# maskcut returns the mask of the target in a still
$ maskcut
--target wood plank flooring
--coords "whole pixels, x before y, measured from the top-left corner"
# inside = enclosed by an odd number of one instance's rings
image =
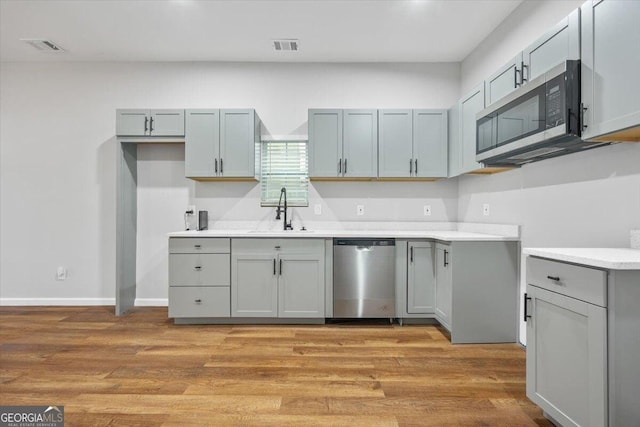
[[[549,426],[540,409],[525,397],[525,352],[518,344],[470,345],[451,345],[439,327],[344,324],[313,326],[175,326],[167,317],[167,308],[138,308],[124,317],[115,317],[112,307],[0,307],[0,405],[65,405],[66,426],[406,426]]]

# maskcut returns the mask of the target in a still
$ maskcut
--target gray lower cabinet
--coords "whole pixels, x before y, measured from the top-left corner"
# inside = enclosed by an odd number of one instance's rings
[[[232,248],[232,274],[231,297],[233,317],[267,317],[310,318],[324,318],[325,264],[324,239],[233,239]]]
[[[324,109],[310,109],[308,113],[309,151],[309,177],[314,178],[359,178],[376,177],[378,172],[378,129],[377,110],[346,110]]]
[[[527,323],[527,396],[537,404],[552,418],[564,426],[607,426],[607,316],[606,301],[607,277],[604,271],[530,257],[527,263],[527,293],[525,297],[525,316]]]
[[[436,242],[435,259],[435,309],[436,319],[451,332],[451,343],[484,343],[515,342],[517,338],[517,300],[519,247],[518,242],[500,241],[481,242],[467,241],[456,241],[446,244]]]
[[[451,332],[452,289],[452,280],[450,258],[451,260],[451,246],[437,242],[435,246],[435,311],[436,318],[445,328]]]
[[[640,2],[634,1],[590,0],[582,5],[581,69],[582,101],[585,108],[582,138],[588,140],[617,141],[640,141],[640,132],[636,126],[640,126],[640,80],[637,76],[640,67]],[[624,131],[635,126],[635,131]]]
[[[434,178],[447,176],[448,142],[448,125],[447,120],[448,114],[446,110],[378,110],[379,136],[379,177],[407,178],[414,177]]]
[[[170,238],[169,243],[169,317],[177,318],[230,317],[230,239],[224,238]]]
[[[255,177],[255,145],[260,139],[260,120],[253,109],[199,109],[186,111],[185,156],[185,176],[196,179],[200,178],[231,177]]]
[[[140,109],[118,109],[116,112],[116,136],[185,136],[185,125],[184,110],[178,109],[158,109],[154,110]]]
[[[407,312],[410,314],[433,314],[435,309],[435,289],[434,264],[433,243],[429,242],[416,242],[408,241],[408,248],[407,279]]]

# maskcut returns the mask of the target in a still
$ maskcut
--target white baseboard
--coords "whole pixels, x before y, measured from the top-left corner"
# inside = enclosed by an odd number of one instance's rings
[[[144,306],[153,307],[167,307],[168,305],[168,299],[166,298],[136,298],[135,301],[135,306],[140,307],[146,307]]]
[[[110,306],[115,306],[115,298],[0,298],[0,306],[103,306],[101,305]]]

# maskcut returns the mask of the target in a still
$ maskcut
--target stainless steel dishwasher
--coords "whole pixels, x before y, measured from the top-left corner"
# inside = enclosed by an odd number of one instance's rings
[[[334,267],[333,288],[333,313],[335,318],[395,318],[395,239],[334,239],[333,262]]]

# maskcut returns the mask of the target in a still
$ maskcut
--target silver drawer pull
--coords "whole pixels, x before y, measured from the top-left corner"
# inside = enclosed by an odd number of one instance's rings
[[[198,304],[201,304],[202,302],[202,300],[200,299],[196,299],[194,302]]]
[[[560,277],[558,276],[547,276],[548,279],[554,281],[558,282],[560,281]]]
[[[201,245],[197,244],[199,245],[194,245],[194,248],[197,249],[201,249]]]
[[[198,271],[201,271],[202,269],[202,267],[200,266],[195,266],[194,269]]]

